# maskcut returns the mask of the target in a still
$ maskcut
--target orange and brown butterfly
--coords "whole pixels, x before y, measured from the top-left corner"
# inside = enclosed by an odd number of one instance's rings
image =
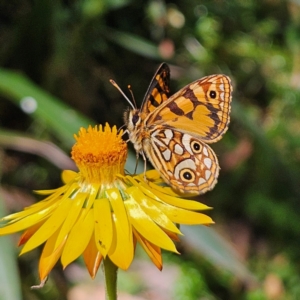
[[[166,63],[162,63],[156,72],[146,93],[140,109],[134,108],[125,112],[124,117],[130,140],[133,144],[137,154],[141,154],[143,158],[147,157],[163,178],[171,187],[182,193],[202,194],[210,190],[215,186],[219,173],[219,164],[215,153],[207,144],[213,143],[221,139],[223,135],[227,130],[230,119],[232,85],[229,77],[224,75],[213,75],[201,78],[189,84],[170,97],[170,69]]]

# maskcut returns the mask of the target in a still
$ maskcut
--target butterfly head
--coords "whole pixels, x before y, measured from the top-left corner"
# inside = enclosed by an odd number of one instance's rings
[[[142,153],[143,147],[142,142],[143,144],[143,136],[141,126],[142,128],[142,119],[140,115],[140,111],[137,109],[129,109],[125,111],[124,116],[125,126],[126,124],[128,135],[129,133],[129,140],[132,142],[137,153]]]
[[[125,111],[124,116],[124,121],[129,132],[135,131],[133,130],[141,123],[140,112],[140,111],[136,109],[130,110],[132,109],[129,109]]]

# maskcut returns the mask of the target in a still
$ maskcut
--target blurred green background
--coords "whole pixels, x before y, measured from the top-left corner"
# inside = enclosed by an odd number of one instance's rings
[[[123,125],[123,112],[129,105],[109,81],[112,77],[128,95],[127,85],[131,85],[136,101],[140,104],[156,69],[163,60],[171,67],[171,86],[173,93],[192,81],[209,74],[222,73],[229,75],[233,81],[234,91],[230,128],[223,139],[213,146],[219,158],[221,169],[218,185],[213,190],[198,199],[215,208],[210,213],[216,223],[212,228],[182,227],[185,236],[178,246],[181,256],[164,254],[164,269],[160,274],[139,249],[135,262],[128,272],[120,272],[119,283],[120,299],[184,299],[244,299],[248,300],[269,299],[300,299],[300,201],[300,0],[231,0],[189,0],[160,1],[114,0],[34,0],[1,0],[0,5],[0,135],[1,216],[17,211],[37,201],[31,190],[54,188],[61,185],[60,175],[61,169],[75,169],[69,157],[74,135],[83,126],[99,124]],[[80,260],[62,272],[60,264],[53,270],[46,286],[41,290],[30,290],[30,286],[38,284],[37,268],[40,249],[18,258],[17,236],[0,238],[0,299],[66,299],[70,300],[91,299],[104,299],[102,271],[93,282]],[[134,159],[129,161],[128,168],[134,166]]]

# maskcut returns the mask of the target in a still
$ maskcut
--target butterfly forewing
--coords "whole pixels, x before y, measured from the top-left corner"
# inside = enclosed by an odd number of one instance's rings
[[[147,115],[152,112],[164,102],[169,99],[170,95],[170,69],[166,63],[162,63],[159,67],[152,79],[144,98],[142,105],[141,112]]]
[[[190,84],[185,87],[172,96],[152,113],[146,120],[147,126],[154,124],[164,124],[167,126],[174,127],[181,131],[193,134],[197,137],[204,140],[208,143],[217,142],[227,130],[230,119],[229,115],[232,89],[229,77],[222,75],[213,75],[205,77]]]

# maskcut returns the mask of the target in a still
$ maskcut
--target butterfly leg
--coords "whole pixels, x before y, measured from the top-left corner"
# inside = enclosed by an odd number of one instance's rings
[[[141,152],[142,158],[143,156],[144,164],[144,181],[147,182],[148,182],[148,180],[146,176],[147,164],[147,162],[144,152]],[[138,165],[139,156],[138,152],[136,158],[136,163],[135,167],[134,174],[136,174]]]
[[[147,162],[144,152],[141,152],[144,162],[144,179],[147,183],[148,181],[146,177],[147,163]]]
[[[139,154],[137,152],[136,157],[136,162],[134,172],[135,175],[137,172],[138,162],[139,158]]]
[[[122,135],[122,138],[125,134],[129,134],[129,132],[126,128],[126,131],[125,129]],[[129,138],[124,142],[128,143],[130,140],[130,138]],[[122,128],[124,125],[121,127]],[[119,130],[120,130],[120,129],[119,128]],[[138,155],[137,154],[137,156],[138,156]]]

